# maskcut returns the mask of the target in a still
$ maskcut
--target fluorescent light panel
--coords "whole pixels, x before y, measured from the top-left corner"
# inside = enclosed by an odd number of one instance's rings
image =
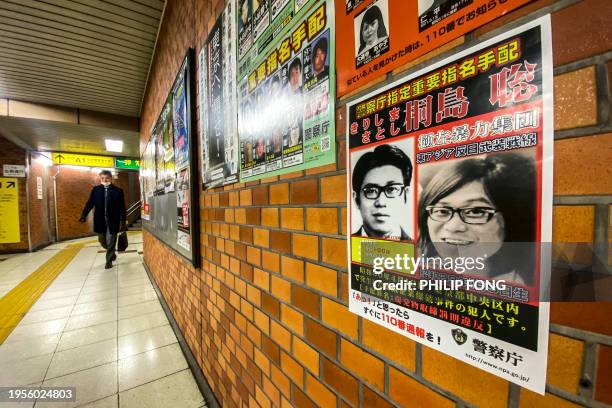
[[[105,139],[106,150],[108,151],[115,152],[122,152],[123,150],[123,141],[119,140]]]

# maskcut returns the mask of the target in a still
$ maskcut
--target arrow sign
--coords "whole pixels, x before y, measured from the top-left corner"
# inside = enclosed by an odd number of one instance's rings
[[[16,185],[14,181],[11,181],[7,183],[7,188],[15,188],[15,184]]]
[[[63,159],[64,159],[64,156],[60,154],[56,156],[57,160],[59,163],[60,164],[61,164]]]

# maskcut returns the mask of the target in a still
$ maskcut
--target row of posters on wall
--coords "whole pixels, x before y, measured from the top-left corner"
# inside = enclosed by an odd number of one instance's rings
[[[185,58],[173,87],[151,132],[151,136],[143,153],[141,161],[141,188],[142,202],[141,213],[143,220],[150,221],[152,198],[174,193],[176,198],[174,215],[177,221],[167,225],[177,225],[176,242],[179,246],[187,251],[192,251],[192,235],[190,218],[191,210],[191,185],[190,180],[191,172],[189,122],[190,124],[188,101],[188,80],[189,58]]]
[[[379,87],[347,105],[348,198],[350,293],[350,311],[435,349],[541,394],[545,387],[549,309],[541,294],[550,277],[550,260],[539,244],[551,241],[552,177],[552,69],[549,19],[543,18],[466,50],[393,83]],[[229,0],[199,54],[199,82],[203,186],[207,188],[242,181],[254,180],[335,162],[335,100],[364,86],[430,51],[526,3],[531,0],[346,0]],[[469,277],[484,282],[503,279],[507,286],[478,289],[431,290],[399,285],[411,281],[465,282]],[[382,266],[376,260],[409,256],[414,268]],[[449,264],[431,266],[413,262],[430,258],[449,260]],[[459,259],[482,259],[482,268],[457,264]]]
[[[249,181],[332,163],[335,159],[335,140],[334,117],[335,99],[358,89],[436,48],[532,0],[420,0],[408,2],[396,0],[229,0],[222,14],[217,20],[199,54],[199,82],[203,186],[208,188],[239,181]],[[334,47],[337,39],[343,47]]]
[[[266,1],[256,2],[240,0],[238,4],[233,0],[228,2],[224,11],[215,24],[199,54],[200,74],[199,81],[203,185],[208,188],[240,181],[249,181],[327,164],[336,161],[334,116],[335,84],[334,57],[333,1]]]

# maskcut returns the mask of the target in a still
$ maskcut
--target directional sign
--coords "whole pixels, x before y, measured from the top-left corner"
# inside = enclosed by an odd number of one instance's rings
[[[6,177],[26,177],[25,170],[25,165],[16,165],[4,164],[3,167],[3,176]]]
[[[20,239],[18,189],[18,178],[0,178],[0,243],[19,243]]]
[[[93,167],[106,167],[111,168],[115,166],[114,158],[109,156],[89,155],[65,153],[52,153],[52,159],[54,164],[71,165]]]
[[[140,160],[138,159],[120,158],[115,158],[115,167],[120,169],[124,169],[139,170],[140,166]]]

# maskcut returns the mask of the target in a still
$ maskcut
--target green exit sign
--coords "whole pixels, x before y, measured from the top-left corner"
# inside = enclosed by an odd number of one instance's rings
[[[140,164],[140,160],[136,159],[123,159],[115,158],[115,168],[124,169],[139,170]]]

